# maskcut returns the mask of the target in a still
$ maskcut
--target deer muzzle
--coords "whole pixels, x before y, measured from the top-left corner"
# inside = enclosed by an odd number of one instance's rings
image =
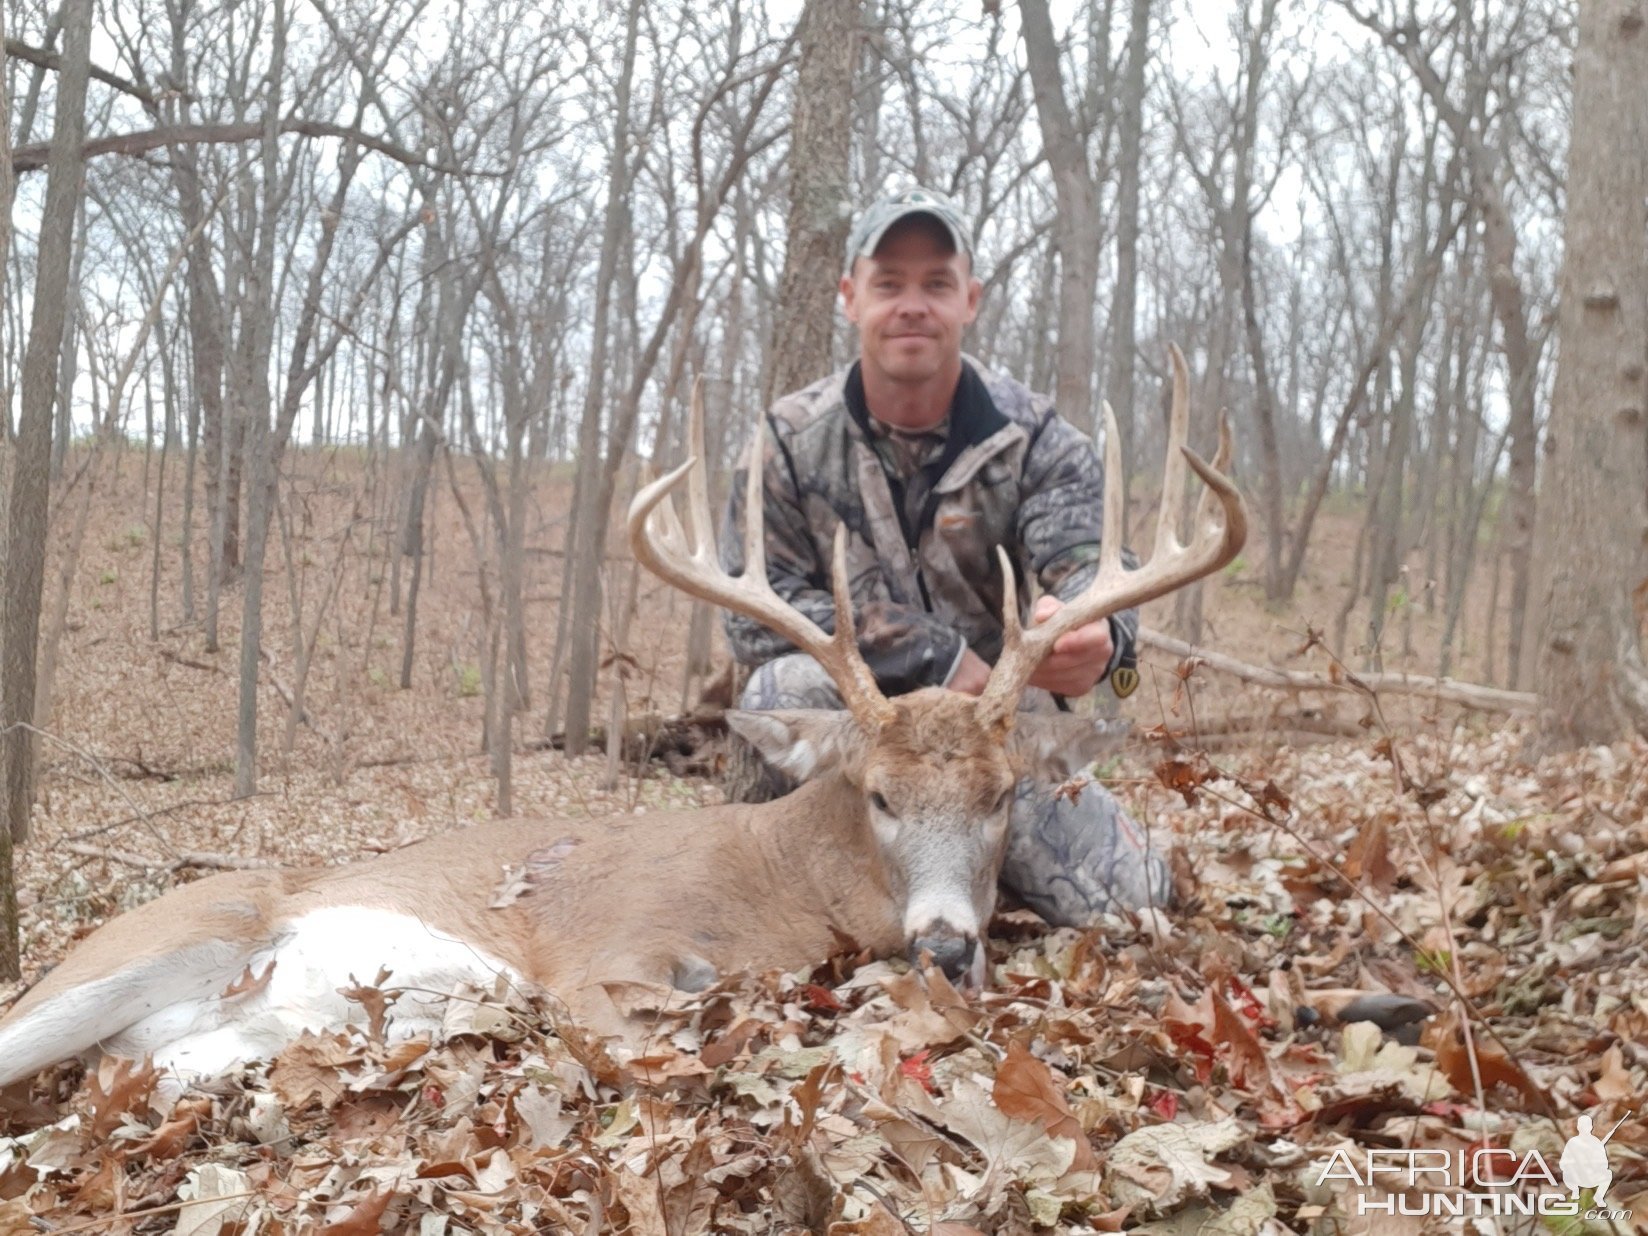
[[[971,969],[978,944],[976,936],[955,929],[941,923],[933,925],[928,932],[911,939],[908,950],[908,957],[913,966],[921,966],[924,954],[931,958],[931,963],[939,967],[951,981],[959,980]]]

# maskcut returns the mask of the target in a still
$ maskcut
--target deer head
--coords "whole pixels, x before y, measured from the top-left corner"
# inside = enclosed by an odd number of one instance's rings
[[[979,698],[932,687],[892,699],[885,698],[858,650],[846,570],[845,528],[835,530],[832,567],[836,630],[829,634],[774,593],[767,576],[764,554],[762,436],[759,424],[751,445],[746,474],[745,572],[730,577],[719,563],[703,465],[701,394],[693,394],[691,459],[636,493],[627,522],[637,560],[682,591],[749,617],[786,637],[826,669],[842,696],[846,711],[730,712],[727,721],[775,765],[800,780],[835,774],[851,787],[870,842],[869,858],[893,899],[912,961],[925,951],[954,978],[968,968],[993,907],[1016,785],[1025,777],[1057,783],[1088,764],[1116,741],[1117,731],[1078,717],[1018,713],[1018,701],[1037,666],[1065,632],[1155,598],[1218,570],[1235,556],[1246,537],[1246,512],[1240,496],[1222,472],[1232,452],[1228,426],[1221,422],[1219,450],[1211,467],[1184,445],[1189,420],[1188,381],[1182,354],[1172,347],[1174,383],[1167,464],[1155,552],[1147,565],[1131,572],[1121,567],[1121,485],[1105,490],[1105,539],[1098,571],[1084,592],[1034,629],[1021,628],[1012,567],[1004,549],[998,551],[1005,584],[1003,652]],[[1188,542],[1180,542],[1176,529],[1188,464],[1206,484]],[[1112,412],[1106,407],[1105,472],[1120,476],[1118,437]],[[686,480],[689,529],[684,528],[668,497]]]

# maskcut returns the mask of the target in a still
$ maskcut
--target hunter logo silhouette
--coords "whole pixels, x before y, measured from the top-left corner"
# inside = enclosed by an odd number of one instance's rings
[[[1594,1203],[1601,1205],[1612,1178],[1605,1148],[1606,1144],[1630,1113],[1626,1112],[1605,1137],[1599,1139],[1594,1135],[1592,1118],[1588,1115],[1580,1116],[1577,1122],[1578,1133],[1568,1140],[1559,1161],[1564,1186],[1576,1197],[1581,1189],[1594,1189]]]

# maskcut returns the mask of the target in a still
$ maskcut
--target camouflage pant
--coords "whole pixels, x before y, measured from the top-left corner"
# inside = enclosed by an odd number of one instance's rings
[[[1006,891],[1056,926],[1084,926],[1106,911],[1168,905],[1172,888],[1164,854],[1152,850],[1148,837],[1104,787],[1093,783],[1075,800],[1053,797],[1053,787],[1026,780],[1019,785],[1010,820],[1010,837],[1000,882]],[[793,708],[840,709],[843,703],[833,683],[815,660],[803,654],[790,654],[760,665],[752,674],[740,700],[740,707],[753,711]],[[1026,705],[1051,704],[1044,692],[1027,692]]]

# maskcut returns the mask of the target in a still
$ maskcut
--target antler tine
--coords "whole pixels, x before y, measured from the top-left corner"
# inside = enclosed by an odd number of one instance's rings
[[[1221,416],[1219,449],[1211,466],[1185,444],[1189,418],[1187,369],[1178,347],[1170,347],[1174,371],[1174,396],[1156,548],[1149,562],[1135,571],[1120,570],[1122,525],[1118,483],[1105,496],[1104,544],[1099,568],[1083,593],[1059,609],[1048,621],[1026,631],[1020,630],[1011,566],[1004,551],[999,550],[1004,577],[1004,647],[979,702],[984,717],[1009,726],[1024,686],[1060,637],[1077,627],[1157,598],[1220,569],[1237,555],[1247,536],[1247,516],[1244,500],[1224,472],[1233,451],[1228,421]],[[1183,498],[1187,466],[1207,487],[1199,502],[1189,544],[1178,541],[1177,514]],[[1106,480],[1119,477],[1121,467],[1113,415],[1106,406]]]
[[[857,649],[845,564],[844,528],[837,531],[832,575],[837,611],[837,632],[833,637],[774,592],[767,575],[764,543],[763,422],[757,422],[746,465],[744,570],[736,579],[719,565],[704,476],[701,396],[695,389],[690,433],[694,454],[680,466],[638,491],[630,506],[626,528],[635,558],[652,572],[685,593],[743,615],[775,631],[818,660],[835,681],[849,710],[864,724],[879,725],[890,708]],[[683,479],[687,478],[691,546],[670,497]]]
[[[844,523],[838,523],[833,539],[831,576],[836,618],[836,630],[828,648],[809,650],[831,675],[851,712],[863,722],[879,725],[890,718],[892,709],[858,649],[847,565],[847,530]]]

